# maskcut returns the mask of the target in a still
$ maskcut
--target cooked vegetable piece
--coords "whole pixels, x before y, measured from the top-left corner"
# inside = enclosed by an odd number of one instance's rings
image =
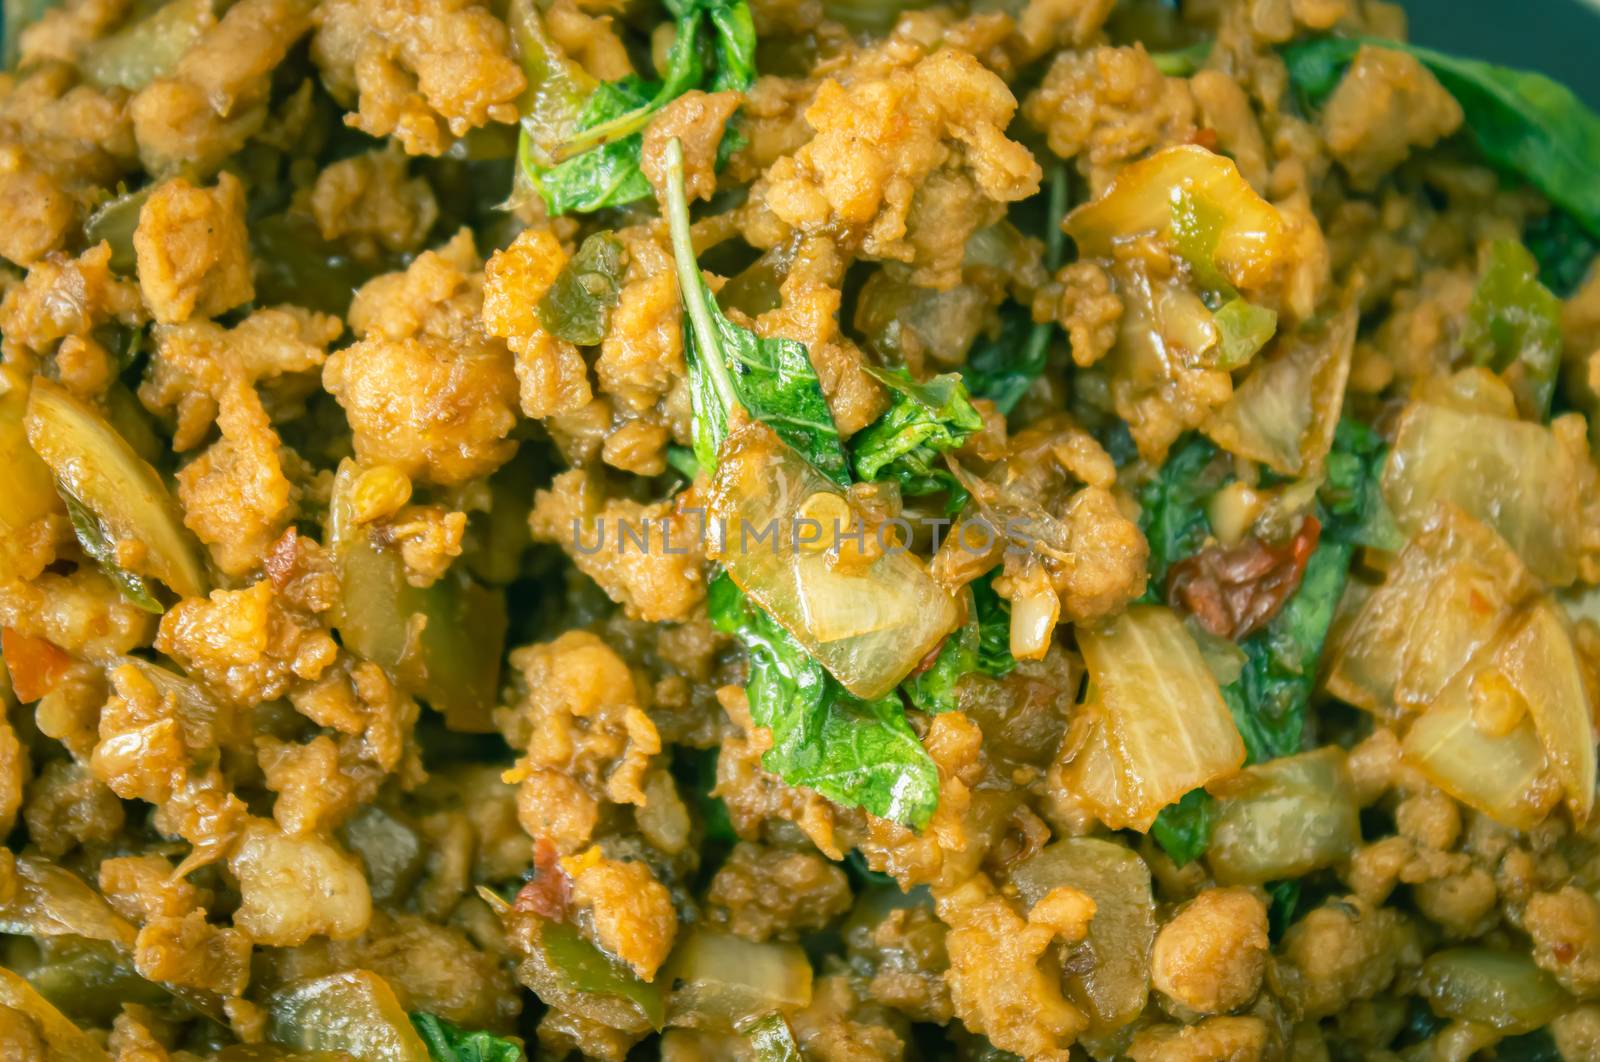
[[[0,932],[39,938],[70,936],[106,942],[125,950],[133,947],[136,928],[115,912],[98,892],[70,871],[41,857],[24,855],[16,857],[16,891],[0,908]]]
[[[1155,601],[1166,584],[1169,566],[1199,550],[1210,531],[1204,503],[1233,477],[1231,465],[1217,447],[1202,437],[1194,436],[1173,451],[1157,473],[1140,491],[1140,526],[1149,544],[1150,554],[1148,565],[1150,576],[1146,598]]]
[[[1227,404],[1214,413],[1203,429],[1218,445],[1238,456],[1261,462],[1282,476],[1304,476],[1317,470],[1332,446],[1339,420],[1354,347],[1358,315],[1352,306],[1318,327],[1286,336],[1250,371]]]
[[[341,316],[348,310],[355,291],[387,267],[386,263],[354,260],[344,245],[324,239],[312,217],[290,211],[253,221],[249,225],[257,305],[289,303]]]
[[[168,76],[174,69],[185,51],[216,21],[210,0],[169,0],[146,15],[126,25],[113,34],[92,42],[79,65],[87,80],[101,89],[117,87],[136,92],[155,79]]]
[[[525,1055],[518,1041],[510,1038],[502,1038],[483,1030],[467,1031],[431,1014],[415,1013],[410,1015],[413,1026],[425,1044],[433,1062],[524,1062]]]
[[[6,502],[0,509],[0,581],[15,578],[23,557],[24,543],[20,535],[35,521],[60,510],[62,503],[56,492],[50,468],[37,455],[29,443],[24,419],[28,404],[26,385],[9,369],[0,369],[0,495]]]
[[[1152,824],[1149,832],[1176,865],[1185,866],[1204,855],[1211,842],[1217,814],[1217,801],[1203,789],[1194,789],[1184,795],[1179,802],[1163,809]]]
[[[274,992],[267,1002],[269,1017],[268,1035],[273,1042],[292,1049],[342,1051],[365,1062],[430,1062],[430,1055],[387,980],[368,970],[357,969],[292,983]]]
[[[1530,955],[1478,947],[1457,947],[1435,952],[1422,964],[1420,990],[1436,1014],[1452,1019],[1484,1023],[1507,1033],[1524,1033],[1543,1026],[1572,1003],[1548,972],[1539,968]]]
[[[183,525],[175,503],[155,469],[141,459],[97,411],[46,378],[34,378],[25,419],[28,441],[54,474],[59,491],[75,507],[74,524],[84,547],[141,607],[158,607],[134,580],[146,574],[160,580],[182,597],[204,596],[210,585],[192,537]],[[138,542],[146,548],[139,573],[125,572],[119,561],[118,542]]]
[[[996,573],[992,572],[969,584],[967,591],[966,622],[948,637],[932,665],[912,676],[902,686],[913,705],[922,710],[934,713],[955,710],[959,705],[957,685],[969,673],[978,672],[1001,679],[1015,669],[1016,661],[1009,651],[1010,611],[1007,605],[993,590],[992,583]]]
[[[1538,265],[1525,247],[1512,240],[1496,240],[1490,245],[1486,262],[1474,292],[1463,337],[1464,346],[1478,364],[1487,365],[1504,376],[1516,396],[1519,412],[1528,419],[1543,420],[1548,414],[1562,357],[1561,302],[1538,279]]]
[[[755,79],[755,29],[745,0],[668,0],[667,7],[677,22],[661,83],[631,75],[618,81],[596,84],[561,52],[546,31],[533,3],[518,3],[511,12],[514,38],[529,86],[520,102],[523,118],[517,153],[517,187],[538,193],[551,216],[621,206],[649,196],[652,188],[639,166],[643,132],[652,117],[675,98],[699,86],[711,92],[747,89]]]
[[[624,964],[608,956],[583,936],[575,926],[565,922],[545,921],[540,926],[539,945],[549,966],[566,979],[570,988],[583,992],[617,997],[629,1001],[652,1027],[660,1029],[665,1021],[663,983],[659,976],[654,982],[645,982]]]
[[[1523,232],[1523,243],[1537,261],[1539,281],[1561,299],[1569,298],[1582,284],[1600,248],[1600,243],[1580,226],[1569,213],[1553,207],[1549,212],[1529,220]]]
[[[1552,432],[1540,425],[1462,411],[1426,402],[1415,402],[1402,415],[1383,477],[1383,493],[1400,527],[1411,534],[1421,530],[1439,501],[1448,501],[1499,532],[1533,573],[1554,587],[1566,586],[1576,578],[1579,534],[1579,470],[1575,457]]]
[[[604,337],[611,313],[620,297],[625,250],[620,240],[611,231],[602,231],[586,238],[576,254],[568,262],[539,303],[538,312],[541,324],[552,335],[582,346],[598,345]]]
[[[1576,650],[1555,604],[1542,598],[1527,608],[1513,624],[1491,665],[1511,686],[1530,716],[1554,774],[1562,781],[1574,822],[1585,823],[1593,807],[1596,781],[1596,753],[1591,705]]]
[[[812,990],[812,967],[799,945],[776,941],[756,943],[704,926],[695,926],[681,938],[658,981],[673,986],[668,1004],[667,1024],[719,1031],[735,1031],[747,1021],[777,1010],[792,1013],[810,1004]]]
[[[836,801],[920,828],[938,804],[938,776],[936,767],[906,721],[896,693],[870,702],[852,696],[767,613],[749,602],[730,578],[723,574],[711,583],[708,606],[714,626],[737,637],[749,656],[747,687],[752,720],[772,730],[772,746],[763,756],[763,767],[791,784],[807,786]]]
[[[1234,773],[1245,760],[1245,749],[1216,683],[1193,639],[1169,608],[1138,604],[1099,629],[1080,629],[1078,642],[1103,705],[1104,753],[1112,763],[1115,783],[1097,812],[1108,827],[1148,830],[1159,811],[1193,789]]]
[[[781,1013],[774,1012],[744,1026],[744,1033],[749,1038],[756,1062],[801,1062],[801,1055],[792,1030]]]
[[[1074,887],[1094,899],[1096,908],[1084,945],[1090,960],[1074,965],[1064,980],[1070,996],[1091,1016],[1091,1034],[1105,1035],[1130,1023],[1144,1009],[1148,995],[1149,972],[1148,955],[1156,930],[1150,872],[1145,862],[1125,846],[1094,838],[1067,838],[1051,844],[1019,865],[1011,877],[1022,899],[1031,906],[1060,885]]]
[[[156,185],[150,184],[142,188],[124,193],[108,200],[95,209],[85,222],[84,229],[85,239],[91,246],[105,240],[111,248],[110,267],[119,274],[133,275],[136,265],[133,236],[137,226],[141,209]],[[175,0],[174,7],[187,1]]]
[[[482,585],[455,567],[428,588],[414,587],[407,582],[404,562],[397,550],[377,540],[369,528],[355,524],[349,493],[359,471],[353,460],[341,463],[329,505],[328,542],[340,575],[341,599],[336,625],[343,643],[354,652],[392,671],[402,687],[441,712],[452,729],[474,732],[493,732],[491,713],[496,704],[507,623],[504,592]]]
[[[1465,125],[1485,159],[1521,177],[1569,213],[1593,235],[1600,238],[1600,119],[1564,86],[1540,74],[1454,56],[1431,49],[1375,38],[1319,37],[1291,43],[1282,52],[1292,84],[1314,105],[1327,98],[1362,45],[1373,45],[1403,51],[1416,57],[1461,104]]]
[[[1246,293],[1271,281],[1280,260],[1290,251],[1285,223],[1275,207],[1261,198],[1244,180],[1231,160],[1194,144],[1168,147],[1124,168],[1101,197],[1068,213],[1064,226],[1084,257],[1109,257],[1116,242],[1146,233],[1169,237],[1181,253],[1185,246],[1196,249],[1210,245],[1210,261],[1202,264],[1216,268],[1217,276]],[[1202,235],[1185,236],[1174,232],[1175,208],[1186,195],[1191,203],[1205,203],[1212,220]]]
[[[909,497],[959,488],[950,472],[939,464],[939,455],[960,447],[970,435],[983,429],[983,419],[972,405],[960,375],[953,373],[937,375],[924,382],[915,381],[904,368],[880,369],[870,366],[868,370],[891,394],[891,406],[882,416],[852,437],[850,447],[855,475],[862,481],[893,479],[899,483],[902,495]]]
[[[1347,860],[1361,840],[1354,790],[1343,750],[1331,746],[1313,752],[1283,757],[1245,768],[1239,775],[1213,788],[1221,803],[1206,860],[1218,882],[1225,884],[1259,884],[1300,876]]]
[[[1328,516],[1324,528],[1325,537],[1387,552],[1396,552],[1404,547],[1406,540],[1382,496],[1381,478],[1387,455],[1387,448],[1379,434],[1357,421],[1344,417],[1335,429],[1332,445],[1324,463],[1324,478],[1318,489],[1318,500]]]
[[[1242,297],[1217,263],[1217,244],[1228,221],[1221,207],[1204,194],[1185,188],[1174,193],[1171,202],[1171,239],[1179,255],[1188,265],[1192,276],[1201,288],[1206,305],[1213,310],[1216,350],[1212,358],[1217,367],[1230,370],[1245,364],[1270,340],[1276,329],[1277,313],[1269,308],[1252,303]]]
[[[35,1025],[49,1050],[51,1062],[110,1062],[111,1056],[91,1037],[75,1025],[20,975],[0,966],[0,1004],[27,1016]]]

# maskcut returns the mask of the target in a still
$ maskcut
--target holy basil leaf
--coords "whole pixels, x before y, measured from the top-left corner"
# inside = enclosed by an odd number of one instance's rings
[[[108,530],[94,512],[64,489],[58,490],[66,506],[70,523],[82,549],[94,561],[128,601],[140,609],[158,615],[164,613],[164,608],[153,592],[149,583],[145,578],[126,569],[118,561],[115,535]]]
[[[539,303],[537,311],[541,324],[553,336],[581,346],[595,346],[603,340],[611,311],[619,301],[624,267],[624,246],[611,231],[602,231],[588,237],[569,261]]]
[[[1600,251],[1600,243],[1583,230],[1567,211],[1553,210],[1529,221],[1523,234],[1523,241],[1538,263],[1540,281],[1561,299],[1569,298],[1583,283],[1596,256]]]
[[[902,688],[913,705],[919,709],[934,714],[959,708],[956,686],[967,674],[976,672],[1000,679],[1015,669],[1016,662],[1009,649],[1009,606],[992,588],[995,572],[990,572],[971,584],[972,596],[967,621],[946,640],[934,662],[925,670],[902,683]]]
[[[1209,845],[1216,813],[1216,801],[1203,789],[1195,789],[1184,795],[1179,802],[1161,810],[1150,829],[1150,834],[1174,862],[1181,867],[1193,862],[1204,854]]]
[[[432,1062],[525,1062],[525,1055],[519,1043],[512,1039],[499,1037],[485,1031],[468,1031],[432,1014],[418,1012],[410,1014],[411,1022],[427,1048]]]
[[[669,227],[685,312],[685,350],[690,372],[695,457],[702,469],[713,470],[735,406],[771,427],[779,437],[826,476],[843,487],[850,484],[848,460],[805,344],[782,338],[762,338],[723,316],[694,259],[683,181],[681,145],[674,141],[669,147],[667,172]]]
[[[1203,437],[1196,435],[1173,451],[1154,478],[1140,492],[1140,525],[1149,543],[1150,553],[1148,564],[1150,578],[1146,595],[1147,600],[1159,600],[1169,566],[1199,549],[1210,531],[1205,502],[1231,478],[1231,464],[1223,453]]]
[[[1009,647],[1010,606],[993,588],[993,580],[998,571],[991,571],[971,584],[979,630],[979,668],[988,675],[998,678],[1009,674],[1017,665]]]
[[[643,133],[652,118],[671,101],[693,89],[742,91],[754,83],[756,38],[753,19],[745,0],[667,0],[677,30],[659,83],[633,75],[594,86],[548,39],[531,4],[518,2],[512,12],[518,50],[530,86],[522,101],[523,118],[517,156],[519,186],[538,192],[551,216],[624,205],[648,197],[652,190],[639,165]]]
[[[1320,37],[1289,44],[1282,52],[1291,81],[1309,104],[1319,104],[1334,90],[1342,73],[1364,44],[1402,50],[1416,57],[1461,104],[1466,126],[1484,157],[1492,163],[1522,178],[1571,215],[1591,235],[1600,237],[1600,119],[1564,86],[1542,75],[1449,55],[1430,49],[1379,39]]]
[[[1268,915],[1269,921],[1269,934],[1272,942],[1277,943],[1293,922],[1299,910],[1302,888],[1297,880],[1271,882],[1265,886],[1270,900]]]
[[[1325,460],[1325,478],[1317,493],[1323,512],[1322,538],[1393,552],[1403,548],[1406,540],[1382,496],[1381,477],[1388,450],[1382,438],[1360,422],[1345,417],[1337,426],[1332,447]]]
[[[714,578],[708,590],[708,610],[714,626],[739,640],[748,656],[747,693],[753,722],[771,730],[773,746],[763,755],[762,767],[788,784],[807,787],[836,802],[864,808],[872,814],[920,829],[931,815],[938,800],[938,770],[908,724],[897,693],[869,702],[852,696],[769,615],[749,601],[725,573]]]
[[[983,429],[983,420],[971,402],[960,376],[953,373],[938,375],[925,382],[916,382],[904,368],[882,369],[870,367],[868,371],[892,393],[892,404],[884,414],[853,437],[851,447],[855,473],[862,482],[894,478],[902,483],[902,493],[927,493],[926,486],[934,481],[939,455],[957,448],[972,434]]]
[[[1538,280],[1539,266],[1527,248],[1512,240],[1493,241],[1469,307],[1467,325],[1463,337],[1464,346],[1478,364],[1488,366],[1506,377],[1523,415],[1541,421],[1548,414],[1562,355],[1561,301]]]

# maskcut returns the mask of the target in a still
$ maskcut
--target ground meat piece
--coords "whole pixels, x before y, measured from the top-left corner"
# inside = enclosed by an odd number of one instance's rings
[[[651,621],[683,621],[704,598],[702,522],[671,499],[650,504],[604,497],[591,474],[576,468],[556,476],[549,489],[537,492],[530,520],[534,540],[559,544],[580,571],[596,581],[611,599],[625,606],[629,615]]]
[[[317,836],[289,837],[270,821],[254,820],[246,826],[227,865],[239,882],[240,904],[233,917],[234,924],[262,945],[283,947],[301,944],[314,936],[324,935],[336,940],[352,939],[366,931],[371,915],[371,897],[360,863],[327,840]]]
[[[140,290],[156,321],[163,323],[181,323],[192,316],[213,317],[254,297],[242,183],[230,173],[222,173],[213,189],[197,188],[181,177],[159,184],[142,206],[133,240],[137,256]]]
[[[333,663],[339,649],[327,630],[294,613],[280,601],[269,579],[262,579],[241,591],[214,590],[207,598],[190,598],[178,603],[163,616],[155,646],[243,706],[283,696],[295,679],[316,680]]]
[[[1045,133],[1051,150],[1061,158],[1076,159],[1080,171],[1090,178],[1091,193],[1099,195],[1120,165],[1156,148],[1190,141],[1195,129],[1195,106],[1186,81],[1161,74],[1140,43],[1126,47],[1100,47],[1081,52],[1064,51],[1055,58],[1040,87],[1026,99],[1022,109],[1024,118]]]
[[[1268,1028],[1258,1016],[1208,1018],[1192,1026],[1155,1025],[1137,1033],[1128,1049],[1128,1058],[1134,1062],[1257,1062],[1265,1056],[1268,1042]]]
[[[725,736],[718,751],[716,783],[710,794],[724,801],[734,830],[743,839],[758,839],[768,819],[792,822],[820,850],[831,859],[842,860],[845,856],[835,836],[835,806],[813,791],[789,787],[760,767],[761,755],[772,746],[769,730],[756,727],[750,719],[746,692],[742,687],[726,686],[717,691],[718,700],[736,722],[740,732]]]
[[[88,375],[81,371],[62,372],[61,382],[83,397],[97,397],[114,376],[112,358],[90,334],[99,326],[112,322],[131,327],[139,325],[145,317],[137,286],[113,275],[109,267],[111,249],[103,241],[74,258],[56,252],[34,264],[22,283],[9,289],[0,305],[0,349],[8,364],[32,367],[63,340],[74,336],[96,354],[96,371]],[[64,368],[60,351],[56,351],[58,372]]]
[[[586,364],[574,344],[547,333],[537,312],[538,305],[569,259],[554,235],[546,229],[526,229],[506,248],[493,254],[485,268],[483,299],[483,322],[488,334],[504,339],[515,356],[515,371],[519,386],[521,408],[525,415],[537,419],[573,412],[587,405],[593,398]]]
[[[45,765],[27,789],[23,817],[32,844],[47,858],[56,859],[80,845],[111,842],[125,823],[124,809],[117,796],[83,766],[69,760],[55,760]]]
[[[17,147],[0,144],[0,206],[10,223],[0,228],[0,255],[20,266],[27,266],[63,246],[77,219],[78,211],[68,192],[54,179]]]
[[[295,42],[309,30],[313,0],[242,0],[234,5],[184,53],[170,77],[157,78],[138,92],[128,106],[141,159],[151,173],[166,174],[187,164],[202,173],[212,172],[266,123],[273,73]]]
[[[863,962],[871,972],[866,994],[874,1001],[904,1013],[914,1021],[946,1024],[952,1016],[952,1006],[944,975],[950,964],[944,941],[946,929],[928,906],[892,907],[875,923],[869,911],[853,915],[845,937],[852,966]]]
[[[622,290],[595,362],[595,371],[601,390],[636,411],[645,411],[661,399],[686,373],[683,349],[680,295],[675,271],[667,251],[646,233],[625,232],[628,263]]]
[[[262,734],[255,739],[265,787],[278,795],[273,805],[273,818],[286,833],[297,836],[337,828],[357,805],[374,794],[379,775],[353,770],[348,773],[341,770],[339,745],[330,737],[321,735],[304,744],[284,742]]]
[[[602,1062],[623,1062],[634,1045],[644,1038],[646,1031],[636,1032],[621,1030],[572,1012],[552,1007],[541,1018],[537,1027],[537,1038],[544,1057],[565,1058],[576,1052],[580,1057],[596,1059]]]
[[[327,0],[317,8],[311,54],[328,89],[341,104],[358,109],[345,117],[345,123],[375,137],[395,136],[409,154],[441,155],[452,140],[490,122],[515,123],[518,117],[516,102],[527,82],[511,55],[508,28],[485,6],[460,0]]]
[[[915,266],[912,282],[946,289],[958,281],[967,236],[998,218],[1003,205],[1034,194],[1042,172],[1027,150],[1003,135],[1017,104],[1003,81],[966,53],[949,48],[922,59],[910,68],[894,69],[845,87],[832,80],[824,81],[804,115],[817,134],[795,154],[777,160],[753,193],[786,225],[811,234],[825,229],[850,234],[866,257],[902,261]],[[932,188],[934,197],[915,219],[920,192]]]
[[[1123,307],[1104,268],[1092,262],[1077,262],[1064,267],[1056,277],[1060,292],[1055,306],[1049,308],[1055,319],[1068,334],[1074,363],[1084,367],[1093,365],[1107,354],[1115,343]]]
[[[1116,613],[1145,591],[1148,545],[1137,525],[1123,514],[1113,495],[1104,488],[1089,486],[1075,492],[1066,506],[1066,521],[1070,536],[1072,563],[1052,573],[1052,582],[1061,598],[1063,619],[1076,623],[1090,622]]]
[[[1206,1015],[1234,1010],[1247,1004],[1259,989],[1269,949],[1266,907],[1254,893],[1244,888],[1207,889],[1188,903],[1158,932],[1151,956],[1151,984],[1184,1008]]]
[[[18,812],[22,805],[25,787],[31,774],[31,764],[28,752],[21,744],[14,729],[9,722],[0,717],[0,835],[8,835],[15,824]]]
[[[671,895],[644,862],[609,859],[595,846],[581,854],[563,859],[561,865],[571,882],[572,911],[579,923],[592,928],[595,941],[602,949],[628,964],[639,977],[651,982],[670,951],[678,927]]]
[[[1293,1016],[1316,1019],[1337,1013],[1352,1001],[1370,998],[1393,982],[1397,970],[1418,961],[1416,941],[1402,914],[1390,908],[1375,908],[1358,898],[1332,900],[1312,911],[1290,927],[1269,970],[1270,984]]]
[[[981,875],[938,900],[938,915],[951,928],[945,939],[951,965],[946,975],[955,1013],[970,1030],[986,1036],[997,1047],[1029,1058],[1066,1062],[1072,1042],[1088,1025],[1087,1017],[1062,996],[1058,977],[1045,975],[1039,962],[1057,935],[1053,929],[1025,921]]]
[[[432,186],[421,177],[408,177],[408,160],[396,150],[379,150],[337,161],[320,172],[310,192],[309,207],[324,240],[343,240],[357,258],[374,261],[384,252],[394,254],[419,250],[440,214]]]
[[[644,805],[643,779],[662,742],[653,724],[640,707],[633,677],[623,659],[592,633],[572,631],[549,643],[527,646],[512,652],[509,663],[519,671],[518,698],[496,713],[496,724],[513,747],[526,750],[516,770],[520,776],[519,817],[530,836],[551,840],[562,853],[575,851],[588,842],[600,801]]]
[[[812,1000],[807,1007],[789,1016],[790,1025],[805,1058],[825,1062],[889,1062],[904,1058],[910,1031],[904,1021],[883,1007],[862,1001],[856,993],[848,976],[841,974],[819,978],[813,983]]]
[[[251,938],[237,929],[218,927],[207,922],[204,912],[196,910],[180,917],[158,915],[139,931],[133,957],[135,968],[146,979],[229,996],[241,996],[250,978],[249,960],[252,948]]]
[[[358,292],[349,312],[350,326],[362,339],[328,357],[323,374],[323,386],[337,398],[350,422],[356,453],[365,464],[393,464],[412,479],[450,485],[488,474],[511,457],[517,446],[506,438],[515,423],[516,380],[509,352],[482,331],[483,279],[470,232],[464,230],[440,250],[423,253],[404,271],[374,278]]]
[[[708,93],[692,89],[670,103],[657,114],[646,131],[641,152],[641,168],[665,202],[666,191],[665,150],[672,139],[679,139],[682,149],[685,193],[689,201],[712,198],[717,186],[716,168],[725,125],[741,102],[741,94],[733,92]]]
[[[1547,1029],[1564,1062],[1578,1062],[1600,1056],[1600,1006],[1588,1004],[1579,1006],[1552,1020]]]
[[[177,473],[178,496],[184,510],[184,523],[209,548],[219,570],[231,575],[243,575],[258,567],[269,546],[280,536],[295,514],[295,494],[279,459],[280,440],[255,392],[240,380],[222,390],[217,421],[222,436]]]
[[[1417,58],[1396,49],[1363,45],[1321,112],[1321,129],[1329,149],[1358,188],[1369,188],[1407,157],[1413,148],[1430,147],[1459,128],[1464,117],[1460,105]]]
[[[822,928],[849,908],[853,899],[847,878],[842,869],[813,852],[789,851],[743,842],[737,845],[713,878],[707,894],[709,920],[749,940],[762,941],[772,938],[796,939],[801,932]]]
[[[66,576],[47,571],[28,583],[14,582],[0,584],[0,624],[27,636],[43,638],[66,652],[93,660],[108,659],[149,643],[154,617],[126,600],[114,584],[95,567],[84,565]]]
[[[103,896],[119,914],[139,926],[161,917],[173,918],[182,916],[199,905],[200,897],[196,888],[188,879],[174,876],[172,863],[161,855],[112,857],[101,861],[98,870],[98,886]]]
[[[1473,867],[1462,872],[1445,875],[1414,884],[1411,896],[1421,913],[1455,939],[1465,939],[1486,933],[1500,917],[1496,909],[1497,889],[1493,877],[1483,867]]]
[[[1536,893],[1528,899],[1522,926],[1533,939],[1535,961],[1553,974],[1569,992],[1583,999],[1600,998],[1600,904],[1589,893],[1570,885],[1557,891]]]
[[[1020,60],[1026,64],[1068,44],[1079,49],[1094,39],[1115,6],[1114,0],[1030,0],[1016,18],[1015,45]]]
[[[1267,192],[1269,162],[1266,143],[1245,89],[1230,75],[1220,70],[1208,69],[1197,72],[1190,80],[1190,89],[1200,112],[1201,125],[1215,134],[1217,150],[1233,160],[1246,181],[1259,192]]]

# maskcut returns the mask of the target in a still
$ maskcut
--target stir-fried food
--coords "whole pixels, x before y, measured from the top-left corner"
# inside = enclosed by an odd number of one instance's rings
[[[1378,0],[951,0],[6,0],[0,124],[0,1057],[35,1062],[506,1062],[542,1058],[859,1062],[923,1059],[1175,1062],[1600,1059],[1600,823],[1595,816],[1600,594],[1600,118],[1544,77],[1408,45],[1403,12]]]

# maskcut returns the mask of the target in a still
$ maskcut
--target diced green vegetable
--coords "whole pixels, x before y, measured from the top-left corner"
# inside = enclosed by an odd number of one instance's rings
[[[746,1025],[743,1030],[750,1041],[756,1062],[801,1062],[801,1055],[792,1030],[782,1014],[774,1012]]]
[[[1566,87],[1540,74],[1449,55],[1431,49],[1373,38],[1318,37],[1289,44],[1282,52],[1291,81],[1306,100],[1315,106],[1329,95],[1360,48],[1369,45],[1404,51],[1420,60],[1461,105],[1466,126],[1485,159],[1526,180],[1557,205],[1566,210],[1592,235],[1600,238],[1600,119]]]
[[[1456,947],[1435,952],[1423,963],[1419,989],[1437,1015],[1458,1020],[1480,1022],[1509,1033],[1525,1033],[1545,1025],[1572,1003],[1551,975],[1537,966],[1530,954],[1499,951],[1481,947]]]
[[[581,346],[597,346],[604,338],[610,315],[620,297],[625,250],[620,240],[610,230],[589,235],[538,304],[538,314],[541,324],[552,335]]]
[[[1148,954],[1156,932],[1150,871],[1144,861],[1128,847],[1105,840],[1090,838],[1067,838],[1049,845],[1019,865],[1011,878],[1020,896],[1030,907],[1060,885],[1079,889],[1095,901],[1096,909],[1085,943],[1093,959],[1064,977],[1068,994],[1091,1016],[1091,1033],[1102,1036],[1130,1023],[1144,1010],[1148,996],[1149,970]]]
[[[811,1003],[813,970],[803,950],[796,944],[774,941],[756,943],[702,925],[689,928],[679,941],[658,980],[672,985],[667,1024],[721,1031],[735,1031],[748,1021],[776,1011],[792,1013]]]
[[[1491,244],[1470,305],[1463,343],[1476,362],[1503,374],[1517,398],[1519,412],[1528,419],[1543,420],[1547,416],[1562,358],[1561,303],[1538,279],[1538,265],[1527,249],[1515,241],[1499,240]]]
[[[316,1051],[342,1051],[363,1062],[431,1062],[429,1053],[388,982],[372,971],[357,969],[290,984],[273,993],[265,1003],[269,1016],[268,1036],[273,1042],[292,1049]]]
[[[336,625],[344,645],[359,655],[391,670],[402,687],[443,713],[450,728],[473,732],[493,732],[490,714],[498,699],[500,664],[508,624],[503,591],[484,586],[454,567],[428,588],[418,588],[407,583],[404,562],[396,549],[375,540],[369,529],[355,524],[349,494],[359,469],[348,459],[339,467],[329,505],[328,542],[339,572],[342,597]]]
[[[549,967],[562,975],[574,990],[612,996],[630,1001],[652,1027],[659,1029],[665,1023],[665,1004],[662,985],[673,983],[660,977],[652,982],[644,981],[625,965],[607,955],[586,939],[574,925],[546,920],[540,925],[539,944]]]
[[[116,196],[100,205],[88,218],[84,225],[85,240],[92,245],[104,241],[111,247],[110,268],[119,274],[132,275],[136,267],[136,257],[133,242],[133,236],[138,224],[141,209],[153,188],[154,184]]]
[[[1162,809],[1150,828],[1150,834],[1173,861],[1180,867],[1193,862],[1205,853],[1210,843],[1217,813],[1216,801],[1203,789],[1192,789],[1176,803]]]
[[[143,17],[92,43],[79,64],[88,82],[102,89],[117,87],[136,92],[152,81],[171,74],[182,55],[216,22],[212,0],[170,0]]]
[[[526,1057],[520,1043],[514,1039],[499,1037],[482,1030],[466,1031],[432,1014],[417,1012],[410,1015],[413,1026],[425,1044],[433,1062],[525,1062]]]
[[[1186,47],[1167,51],[1150,53],[1150,60],[1162,74],[1171,77],[1190,77],[1203,67],[1216,43],[1209,39],[1202,39]]]
[[[747,691],[753,721],[772,730],[773,745],[763,756],[763,767],[790,784],[806,786],[839,803],[862,807],[874,814],[920,828],[934,811],[938,797],[937,769],[906,721],[897,693],[868,702],[851,695],[767,613],[749,602],[725,574],[711,583],[708,605],[713,624],[726,633],[734,634],[746,648],[749,660]]]
[[[146,574],[161,581],[182,597],[204,596],[210,584],[191,535],[184,527],[176,505],[158,473],[138,455],[96,410],[43,377],[34,377],[25,420],[29,443],[54,474],[59,492],[76,506],[74,523],[84,547],[130,595],[137,605],[159,609],[144,583],[130,581]],[[146,548],[139,573],[126,573],[119,567],[115,543],[136,541]]]
[[[529,84],[521,102],[522,126],[517,153],[519,187],[538,193],[552,216],[619,206],[650,196],[652,190],[639,165],[643,131],[655,114],[681,94],[701,86],[710,92],[747,89],[755,79],[756,30],[746,0],[667,0],[666,6],[676,21],[676,31],[660,83],[634,76],[598,84],[568,59],[547,35],[533,3],[518,3],[510,13],[518,54]]]
[[[1259,884],[1295,877],[1345,861],[1361,841],[1353,785],[1342,749],[1331,746],[1308,753],[1280,758],[1248,767],[1221,787],[1221,803],[1206,858],[1215,878],[1223,884]]]

